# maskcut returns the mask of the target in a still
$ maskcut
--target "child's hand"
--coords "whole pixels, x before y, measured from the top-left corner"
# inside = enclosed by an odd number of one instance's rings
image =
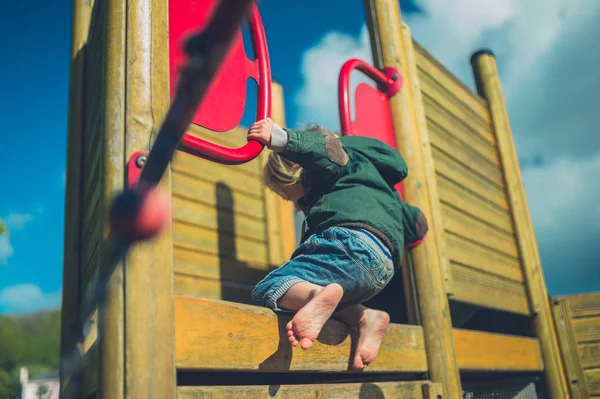
[[[269,118],[268,118],[255,122],[250,128],[248,134],[248,139],[252,139],[258,141],[264,145],[270,148],[271,144],[271,139],[274,122]]]

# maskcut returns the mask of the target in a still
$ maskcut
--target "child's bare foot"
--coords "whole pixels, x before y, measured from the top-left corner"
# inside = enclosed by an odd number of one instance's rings
[[[359,336],[353,365],[355,369],[364,369],[376,358],[382,341],[389,325],[390,320],[390,316],[385,312],[377,310],[365,308],[358,323]]]
[[[326,322],[331,316],[341,300],[343,295],[343,288],[338,284],[334,283],[329,285],[324,288],[307,303],[303,308],[299,310],[291,321],[286,326],[288,333],[288,340],[294,346],[300,345],[302,349],[308,349],[313,345],[313,341],[316,340],[322,328]]]

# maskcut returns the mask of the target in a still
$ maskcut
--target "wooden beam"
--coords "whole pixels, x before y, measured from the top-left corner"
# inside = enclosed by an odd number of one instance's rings
[[[69,91],[67,158],[65,207],[63,281],[61,319],[61,341],[60,348],[61,360],[69,356],[75,351],[78,338],[79,310],[79,276],[80,252],[82,199],[80,189],[82,182],[82,137],[84,129],[83,122],[83,106],[85,51],[91,17],[91,5],[88,1],[80,0],[73,0],[70,73]],[[64,383],[72,377],[68,366],[61,361],[59,370],[61,383],[61,393]]]
[[[555,298],[553,301],[553,313],[556,326],[559,343],[571,394],[574,399],[585,399],[589,397],[582,361],[573,325],[568,298],[564,297],[562,298]]]
[[[132,248],[127,257],[125,273],[125,390],[127,397],[171,399],[175,397],[175,383],[174,349],[172,239],[171,226],[167,225],[160,236],[148,242],[141,243]],[[126,68],[125,161],[135,152],[143,150],[148,151],[170,105],[168,43],[168,3],[163,0],[128,0],[126,10],[127,21],[126,44]],[[166,196],[171,197],[171,171],[168,167],[159,186]]]
[[[277,385],[275,380],[273,385],[229,386],[214,386],[180,387],[176,390],[178,399],[195,399],[200,398],[223,399],[235,398],[240,399],[263,398],[288,399],[319,399],[323,398],[332,399],[360,398],[369,399],[400,398],[423,399],[437,399],[442,397],[435,385],[426,381],[410,382],[393,382],[326,384],[289,385]],[[438,394],[432,396],[433,392]]]
[[[103,181],[100,205],[104,208],[111,201],[115,191],[124,188],[125,140],[125,106],[126,32],[126,17],[127,3],[122,0],[106,0],[106,2],[95,2],[95,7],[102,6],[105,13],[105,29],[106,51],[103,58],[105,100],[102,124],[103,128],[102,163],[103,167],[100,172]],[[125,369],[124,340],[124,280],[123,263],[119,263],[111,274],[107,276],[107,270],[101,269],[102,280],[107,282],[105,304],[99,311],[99,335],[101,339],[99,346],[99,399],[123,399],[125,395],[124,379]],[[101,232],[101,237],[106,237],[107,232],[105,227],[98,227]],[[105,247],[101,244],[100,251],[105,251]]]
[[[427,131],[423,101],[419,84],[415,53],[409,28],[402,21],[398,0],[364,0],[375,64],[379,69],[386,66],[398,68],[404,80],[404,85],[401,91],[390,99],[393,123],[396,136],[397,148],[406,159],[410,172],[403,184],[405,195],[408,202],[420,208],[428,219],[431,233],[421,245],[411,251],[426,348],[430,380],[442,384],[445,394],[449,397],[461,397],[462,393],[459,372],[455,354],[447,292],[451,276],[444,262],[441,213],[437,191],[433,157]]]
[[[544,281],[540,258],[524,190],[520,169],[498,71],[494,55],[490,51],[484,50],[476,53],[472,56],[471,61],[479,94],[487,100],[498,144],[499,151],[517,238],[527,284],[533,315],[534,313],[533,326],[536,334],[540,340],[545,367],[545,380],[550,396],[558,398],[569,397],[569,392],[566,380],[565,373],[560,354],[546,287]]]
[[[309,350],[294,348],[287,342],[285,324],[291,319],[288,313],[278,315],[266,308],[214,300],[175,296],[175,356],[178,369],[258,370],[265,371],[345,371],[349,370],[356,338],[343,323],[334,320],[328,321],[315,345]],[[427,370],[422,328],[418,326],[400,325],[391,325],[387,334],[383,341],[378,357],[365,372],[398,372],[421,373]]]
[[[461,371],[517,372],[538,372],[544,369],[539,340],[532,338],[458,329],[454,329],[453,334],[459,367]]]

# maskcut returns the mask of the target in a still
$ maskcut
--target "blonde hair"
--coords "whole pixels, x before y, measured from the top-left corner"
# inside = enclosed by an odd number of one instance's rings
[[[284,158],[275,152],[271,152],[264,168],[263,175],[263,183],[272,191],[286,200],[287,198],[283,191],[300,183],[303,173],[303,169],[299,167],[295,167],[295,163]],[[329,131],[324,127],[314,123],[307,125],[305,130],[318,133],[325,135],[330,135],[338,137],[338,135]]]

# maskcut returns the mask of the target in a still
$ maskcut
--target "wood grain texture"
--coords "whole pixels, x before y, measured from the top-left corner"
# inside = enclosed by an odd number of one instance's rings
[[[569,296],[568,299],[571,315],[574,318],[600,316],[600,292],[598,293],[589,293]]]
[[[444,227],[446,231],[455,235],[463,237],[468,240],[490,249],[503,255],[515,258],[519,257],[519,252],[515,237],[512,235],[497,229],[484,222],[443,203],[441,206],[444,218]]]
[[[92,8],[90,3],[86,1],[73,1],[70,58],[69,95],[67,152],[67,169],[66,174],[63,264],[63,282],[61,316],[60,354],[61,358],[69,355],[75,350],[78,339],[80,281],[79,266],[81,262],[81,239],[82,229],[81,222],[83,205],[80,187],[83,183],[83,172],[81,167],[83,160],[83,143],[85,115],[84,96],[86,83],[85,78],[85,62],[89,28],[91,20]],[[68,380],[79,378],[63,367],[59,367],[60,388],[63,393]],[[98,365],[96,360],[93,364]]]
[[[233,281],[229,281],[222,279],[214,279],[196,276],[177,272],[174,276],[174,291],[176,295],[183,295],[198,298],[224,300],[245,304],[252,304],[251,294],[254,284],[241,283]]]
[[[485,122],[489,124],[491,120],[486,100],[477,93],[472,91],[450,72],[423,47],[417,41],[413,40],[413,45],[415,49],[416,58],[416,62],[419,69],[420,73],[427,73],[435,81],[446,90],[451,93],[456,93],[457,99]]]
[[[600,342],[600,316],[598,317],[594,317],[575,319],[573,320],[573,324],[577,340],[580,343],[596,342]]]
[[[541,371],[544,367],[539,343],[537,339],[483,332],[454,329],[453,333],[458,362],[462,371],[510,371],[514,372]]]
[[[432,152],[437,175],[441,175],[458,185],[480,197],[486,198],[493,204],[501,209],[509,210],[506,194],[502,188],[479,173],[467,168],[457,159],[450,154],[441,151],[435,147],[432,147]]]
[[[369,399],[400,398],[420,399],[429,398],[423,395],[424,389],[430,385],[425,382],[379,382],[375,383],[314,384],[304,385],[272,385],[226,386],[179,387],[176,395],[180,399],[226,399],[233,398],[240,399],[263,398],[267,397],[278,399],[341,399],[354,398]],[[438,399],[436,395],[430,399]]]
[[[427,360],[431,381],[442,385],[445,393],[450,397],[460,397],[462,393],[459,373],[454,346],[447,293],[451,278],[445,259],[440,203],[435,178],[436,169],[426,122],[422,91],[420,86],[414,44],[408,26],[402,22],[400,7],[397,1],[389,0],[364,0],[365,12],[371,39],[371,48],[375,66],[381,68],[388,66],[394,67],[403,75],[404,85],[399,93],[391,97],[390,102],[393,126],[396,133],[396,146],[405,159],[411,172],[403,182],[403,188],[407,202],[419,207],[428,219],[432,234],[420,245],[411,251],[410,256],[413,267],[416,292],[419,298],[419,308],[423,329],[424,339],[427,350]]]
[[[504,181],[500,167],[475,149],[470,143],[465,142],[457,138],[446,130],[441,128],[436,123],[428,122],[428,129],[433,147],[444,153],[449,154],[456,159],[465,167],[483,176],[500,187],[504,187]]]
[[[600,368],[600,341],[595,343],[587,343],[578,345],[578,350],[580,354],[582,364],[585,369]]]
[[[544,380],[550,396],[560,398],[569,396],[569,392],[555,328],[552,317],[552,312],[541,266],[540,256],[528,207],[518,159],[495,57],[490,51],[479,51],[470,58],[478,92],[487,102],[497,143],[508,194],[508,199],[515,227],[515,231],[519,248],[519,257],[522,261],[531,310],[534,315],[533,328],[540,342],[544,364]]]
[[[530,315],[527,293],[523,283],[497,276],[494,274],[457,264],[452,264],[451,269],[453,276],[452,299],[492,309],[501,310],[524,315]]]
[[[502,254],[468,239],[451,233],[447,232],[445,236],[447,243],[447,256],[450,262],[460,264],[486,272],[520,282],[524,281],[522,270],[518,259],[507,255]]]
[[[553,299],[553,313],[560,347],[565,369],[566,376],[570,389],[572,397],[576,399],[585,399],[589,397],[588,387],[585,378],[583,366],[577,343],[570,313],[568,298]]]
[[[425,111],[426,121],[434,142],[441,137],[447,137],[462,143],[478,155],[494,165],[500,166],[500,161],[497,146],[494,141],[491,141],[481,136],[477,132],[472,126],[462,123],[457,117],[443,109],[440,104],[435,101],[433,97],[428,96],[424,94],[423,99]]]
[[[294,348],[287,342],[285,324],[291,319],[288,314],[277,315],[269,309],[241,304],[179,296],[175,296],[176,344],[176,362],[179,369],[259,370],[266,371],[347,371],[352,357],[352,345],[355,339],[343,323],[333,320],[329,321],[311,350],[304,351],[299,348]],[[369,367],[367,371],[423,372],[427,369],[422,330],[420,326],[392,325],[383,341],[379,356]]]
[[[220,232],[213,229],[208,229],[175,221],[173,224],[173,245],[176,247],[211,254],[215,254],[227,258],[234,258],[244,262],[255,263],[268,263],[267,245],[264,239],[242,237]],[[224,246],[226,242],[230,247]]]
[[[586,379],[590,395],[600,395],[600,369],[589,369],[584,372]]]
[[[149,241],[137,244],[128,252],[125,280],[125,394],[127,398],[151,398],[170,399],[176,397],[176,385],[174,357],[174,338],[172,246],[172,227],[168,222],[160,235]],[[149,149],[170,105],[168,43],[168,2],[164,0],[127,0],[127,33],[126,37],[127,53],[126,72],[125,155],[127,160],[134,152]],[[164,194],[171,198],[171,170],[168,166],[158,187]]]

